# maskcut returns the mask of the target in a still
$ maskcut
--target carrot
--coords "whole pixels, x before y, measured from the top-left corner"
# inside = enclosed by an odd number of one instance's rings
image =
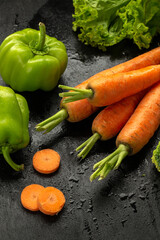
[[[49,174],[56,171],[59,167],[60,163],[60,155],[55,151],[51,149],[44,149],[39,151],[38,151],[34,154],[33,159],[33,165],[34,169],[41,173],[45,174]]]
[[[75,102],[68,103],[66,104],[63,98],[60,105],[61,110],[54,115],[50,117],[38,124],[35,127],[37,131],[42,131],[45,133],[49,132],[64,120],[66,119],[70,122],[77,122],[81,121],[85,119],[95,112],[98,108],[92,105],[87,99],[83,99]],[[89,82],[93,81],[98,78],[102,77],[106,77],[120,72],[125,72],[142,68],[147,66],[159,64],[160,62],[160,47],[159,47],[136,57],[126,62],[120,64],[109,69],[107,69],[101,72],[96,74],[83,82],[76,87],[76,88],[83,89],[81,90],[86,89],[87,86]]]
[[[47,188],[43,189],[39,195],[37,200],[39,209],[42,213],[49,215],[51,215],[51,216],[59,213],[62,209],[65,203],[65,198],[62,192],[58,189],[54,187],[45,187]]]
[[[146,91],[143,91],[136,94],[123,99],[120,101],[105,108],[97,115],[92,124],[92,131],[93,135],[76,149],[76,151],[78,151],[83,148],[83,149],[78,155],[79,158],[80,156],[83,160],[84,159],[97,141],[99,139],[103,141],[104,141],[108,140],[117,135],[117,134],[122,128],[125,124],[134,111],[137,105],[144,95]]]
[[[100,176],[99,180],[105,178],[112,169],[117,169],[121,163],[124,158],[129,155],[133,155],[139,152],[148,142],[155,132],[159,126],[160,122],[160,81],[157,84],[153,86],[149,92],[145,95],[138,105],[136,109],[130,118],[122,129],[117,137],[116,142],[117,149],[111,154],[99,162],[94,165],[93,168],[98,168],[90,177],[91,181],[97,177]]]
[[[39,209],[37,201],[37,199],[40,193],[44,188],[44,187],[38,184],[33,184],[26,186],[23,190],[21,194],[21,202],[24,208],[25,208],[32,211],[38,211]]]
[[[107,77],[98,77],[91,82],[91,80],[87,86],[87,89],[81,90],[76,89],[61,85],[58,86],[64,89],[74,90],[76,98],[78,98],[83,97],[88,99],[92,105],[97,106],[103,106],[110,105],[114,103],[119,101],[124,98],[134,94],[147,88],[151,86],[160,80],[160,65],[151,65],[153,66],[148,66],[140,69],[122,73],[118,73]],[[70,92],[65,92],[59,95],[64,97],[70,95]],[[64,102],[69,100],[67,99],[62,100],[64,101]],[[69,99],[71,100],[72,96]],[[72,94],[73,96],[73,91]],[[84,92],[84,97],[83,95]]]

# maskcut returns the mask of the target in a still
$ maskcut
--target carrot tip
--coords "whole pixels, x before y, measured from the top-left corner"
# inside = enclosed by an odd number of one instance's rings
[[[118,167],[122,161],[128,154],[128,147],[122,144],[120,144],[118,148],[111,154],[97,163],[93,166],[94,169],[97,168],[94,173],[90,176],[90,180],[93,180],[98,177],[100,178],[97,180],[103,180],[110,172],[112,170],[116,167],[118,168]]]

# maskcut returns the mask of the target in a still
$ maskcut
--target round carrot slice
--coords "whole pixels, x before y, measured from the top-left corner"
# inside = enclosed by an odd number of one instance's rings
[[[52,216],[59,213],[62,209],[65,203],[65,198],[63,193],[58,189],[54,187],[45,187],[47,188],[43,189],[39,195],[37,200],[39,209],[41,212],[47,215],[51,215]]]
[[[33,159],[33,165],[34,169],[41,173],[45,174],[49,174],[56,171],[59,167],[60,163],[60,155],[55,151],[51,149],[44,149],[39,151],[38,151],[34,154]]]
[[[43,186],[36,184],[33,184],[26,186],[23,190],[21,194],[21,202],[24,208],[25,208],[32,211],[37,211],[39,210],[37,202],[37,199],[39,195],[44,188]]]

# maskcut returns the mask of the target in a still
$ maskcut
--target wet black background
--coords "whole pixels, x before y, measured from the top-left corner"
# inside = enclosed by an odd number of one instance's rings
[[[78,146],[91,135],[91,124],[94,116],[79,123],[69,123],[66,121],[62,123],[51,132],[46,135],[36,132],[34,128],[36,124],[55,113],[59,110],[60,99],[58,95],[60,89],[56,88],[50,92],[37,91],[33,93],[25,92],[21,94],[26,97],[30,110],[30,120],[29,127],[31,139],[29,147],[11,155],[15,162],[25,164],[25,170],[21,173],[15,173],[7,164],[1,155],[0,160],[0,239],[9,240],[22,239],[27,240],[29,239],[40,240],[44,239],[49,240],[53,239],[58,240],[100,240],[107,239],[112,240],[131,239],[129,240],[152,239],[160,239],[160,175],[151,163],[152,152],[159,140],[159,131],[156,132],[154,136],[144,149],[137,155],[124,160],[119,170],[111,173],[105,180],[99,182],[97,181],[90,183],[89,178],[92,172],[92,168],[93,164],[100,160],[115,149],[115,139],[105,142],[98,142],[85,161],[78,162],[74,149]],[[74,10],[71,0],[39,0],[35,1],[29,0],[24,1],[18,0],[11,1],[0,0],[0,44],[6,36],[18,30],[28,27],[38,29],[38,24],[40,20],[46,24],[47,34],[56,37],[65,44],[68,54],[68,67],[58,83],[74,86],[96,73],[132,58],[142,53],[131,41],[127,40],[115,46],[110,48],[104,53],[99,50],[84,45],[77,39],[77,33],[72,32],[72,14]],[[32,183],[42,184],[44,186],[53,186],[62,190],[66,198],[66,203],[64,208],[60,214],[54,217],[46,216],[39,212],[33,213],[23,208],[20,202],[20,195],[23,188]],[[61,165],[59,169],[56,173],[47,176],[37,173],[32,166],[32,157],[35,152],[44,148],[52,148],[59,152],[61,156]],[[159,40],[157,36],[151,46],[151,49],[158,46]],[[5,85],[1,78],[0,83]]]

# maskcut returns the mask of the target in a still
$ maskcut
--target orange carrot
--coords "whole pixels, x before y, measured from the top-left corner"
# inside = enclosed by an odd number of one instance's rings
[[[117,147],[121,144],[127,143],[130,149],[130,155],[133,155],[140,151],[148,142],[155,132],[159,126],[160,122],[160,83],[158,83],[152,88],[140,103],[131,117],[118,136],[116,141],[116,145]]]
[[[65,198],[62,192],[58,189],[54,187],[45,187],[47,188],[43,189],[39,195],[38,200],[37,199],[39,209],[41,212],[47,215],[51,215],[51,216],[59,213],[62,209],[65,203]]]
[[[21,202],[24,208],[25,208],[32,211],[38,211],[39,209],[37,201],[37,199],[40,193],[44,188],[44,187],[38,184],[33,184],[26,186],[23,190],[21,194]]]
[[[83,149],[78,155],[79,158],[80,156],[83,160],[84,159],[97,141],[99,139],[103,141],[109,140],[111,138],[117,135],[117,134],[122,128],[130,117],[134,111],[137,105],[142,98],[146,92],[147,91],[143,91],[136,94],[123,99],[120,101],[105,108],[97,115],[92,124],[92,131],[93,135],[76,149],[76,151],[78,151],[83,148]]]
[[[75,90],[75,96],[73,94],[73,99],[76,96],[76,99],[81,97],[84,98],[84,97],[88,99],[92,105],[97,106],[104,106],[112,104],[119,101],[124,98],[130,96],[151,86],[160,80],[160,65],[151,65],[153,66],[148,66],[140,69],[122,73],[118,73],[107,77],[98,77],[91,82],[91,80],[87,86],[87,89],[81,90],[75,89],[77,88],[72,88],[61,85],[59,86],[63,89]],[[62,93],[62,96],[69,96],[71,92],[64,92],[66,93]],[[68,98],[67,99],[62,100],[65,102]],[[69,98],[70,100],[72,97]],[[74,93],[73,91],[72,94]]]
[[[38,151],[34,154],[33,159],[33,165],[34,169],[41,173],[45,174],[49,174],[56,171],[59,167],[60,163],[60,155],[55,151],[51,149],[44,149],[39,151]]]
[[[86,99],[83,99],[75,102],[69,103],[64,103],[63,98],[60,105],[61,109],[59,112],[38,124],[36,126],[36,130],[39,131],[43,131],[46,133],[50,131],[64,120],[66,119],[70,122],[78,122],[85,119],[95,112],[98,108],[94,106],[92,106],[90,102]],[[126,62],[120,64],[109,69],[107,69],[101,72],[96,74],[82,83],[77,86],[76,88],[83,89],[81,90],[85,89],[89,82],[91,82],[98,78],[102,77],[106,77],[120,72],[127,72],[133,70],[139,69],[147,66],[159,64],[160,62],[160,47],[158,47],[148,52],[138,56]]]
[[[156,48],[151,50],[134,58],[130,60],[115,66],[109,69],[113,72],[111,73],[114,74],[122,72],[126,72],[143,68],[148,66],[160,64],[160,47],[158,47]],[[98,76],[99,74],[104,77],[104,76],[108,76],[108,70],[105,70],[99,73],[98,72]],[[93,80],[97,78],[97,74],[96,74],[95,75],[88,80],[90,81],[91,79],[91,82],[93,77]]]
[[[90,179],[91,181],[100,175],[100,180],[106,177],[112,169],[117,169],[123,160],[127,155],[131,155],[135,154],[141,150],[148,142],[155,132],[159,126],[160,122],[160,82],[156,83],[151,89],[143,98],[138,105],[136,109],[121,131],[117,137],[116,142],[117,149],[111,154],[104,159],[99,162],[95,164],[93,168],[99,168],[91,175]]]
[[[49,132],[63,121],[66,119],[67,121],[72,122],[77,122],[81,121],[85,119],[98,110],[98,107],[92,106],[87,99],[83,99],[72,103],[64,104],[63,101],[61,101],[60,106],[61,110],[57,112],[57,113],[43,121],[36,125],[36,127],[35,127],[37,131],[44,131],[42,132],[47,133]],[[81,89],[85,89],[86,86],[88,82],[88,80],[86,80],[86,81],[78,85],[77,88]]]

